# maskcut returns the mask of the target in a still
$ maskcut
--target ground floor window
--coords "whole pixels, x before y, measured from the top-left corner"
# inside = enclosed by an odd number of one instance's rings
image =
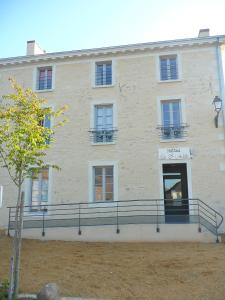
[[[0,209],[2,207],[3,203],[3,187],[4,186],[0,185]]]
[[[43,205],[48,204],[49,184],[49,168],[43,168],[37,173],[39,174],[33,174],[32,178],[30,180],[30,201],[31,211],[38,211],[44,209]]]
[[[93,194],[94,192],[93,198],[95,202],[108,201],[113,201],[114,199],[113,186],[114,171],[113,166],[95,166],[97,167],[93,167],[93,173],[94,181]]]

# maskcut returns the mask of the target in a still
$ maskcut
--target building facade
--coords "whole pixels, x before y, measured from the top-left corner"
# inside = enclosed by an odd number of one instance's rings
[[[55,108],[67,104],[69,108],[67,115],[70,122],[58,131],[55,144],[48,153],[46,161],[49,167],[41,171],[36,179],[28,178],[24,184],[25,202],[28,207],[25,209],[24,236],[58,239],[123,241],[140,240],[156,240],[160,241],[175,240],[190,240],[213,241],[218,233],[225,231],[225,226],[222,219],[225,212],[225,159],[224,86],[222,64],[222,55],[225,42],[225,36],[209,36],[207,30],[202,30],[196,38],[56,53],[46,53],[33,41],[27,42],[27,56],[0,59],[0,96],[10,93],[8,78],[13,77],[24,87],[31,87],[39,96],[47,98],[50,105]],[[13,228],[13,207],[9,218],[9,206],[14,206],[16,202],[16,191],[5,170],[0,169],[1,198],[0,213],[0,226]],[[222,100],[222,110],[219,114],[217,129],[214,123],[215,112],[212,103],[216,95]],[[44,126],[51,126],[55,120],[46,120]],[[51,169],[53,164],[61,167],[61,172]]]

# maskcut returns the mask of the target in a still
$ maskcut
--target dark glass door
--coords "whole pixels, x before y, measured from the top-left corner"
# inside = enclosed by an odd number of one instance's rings
[[[189,220],[188,216],[189,214],[188,191],[187,172],[186,168],[186,164],[163,164],[163,176],[164,198],[165,210],[166,222],[188,222]]]

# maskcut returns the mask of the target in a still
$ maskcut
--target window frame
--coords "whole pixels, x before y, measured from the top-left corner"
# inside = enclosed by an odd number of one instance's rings
[[[177,52],[164,52],[160,53],[156,56],[156,70],[157,82],[160,83],[167,83],[178,82],[182,81],[182,73],[181,58],[181,54]],[[176,56],[177,66],[177,71],[178,75],[177,79],[175,79],[161,80],[161,57],[165,57],[163,56],[167,57],[165,56]]]
[[[111,100],[107,99],[109,100],[96,100],[91,103],[90,116],[90,128],[95,128],[95,107],[98,106],[105,106],[112,105],[112,116],[113,114],[112,121],[112,126],[113,128],[117,128],[117,121],[118,123],[117,114],[117,104],[115,100]],[[98,142],[92,141],[91,144],[96,146],[99,145],[111,145],[115,144],[115,139],[111,142]]]
[[[39,65],[35,67],[33,74],[33,90],[38,93],[51,92],[55,90],[55,73],[56,69],[55,65],[51,65],[52,64],[48,65]],[[51,67],[52,69],[52,85],[51,89],[38,89],[39,71],[42,68],[49,68]]]
[[[157,97],[157,118],[158,124],[163,125],[162,110],[162,102],[166,102],[166,101],[170,102],[175,101],[180,101],[180,123],[186,124],[187,123],[186,118],[185,100],[185,96],[183,95],[177,95],[173,96],[161,96]],[[186,141],[186,137],[177,138],[165,139],[161,137],[160,140],[160,142],[167,142],[182,141]]]
[[[95,203],[100,203],[102,202],[109,203],[114,201],[114,188],[112,190],[112,200],[107,200],[106,197],[107,192],[106,191],[106,183],[107,185],[106,176],[107,178],[106,172],[106,168],[112,168],[113,172],[112,179],[112,187],[114,187],[114,168],[113,166],[94,166],[93,169],[93,199]],[[102,193],[101,191],[102,196],[102,200],[96,200],[96,170],[97,168],[101,169],[102,183]]]
[[[96,161],[89,161],[88,166],[88,172],[89,192],[89,201],[88,201],[90,205],[99,206],[113,206],[115,205],[115,201],[118,201],[118,162],[116,161],[111,161],[100,160]],[[113,167],[113,200],[111,201],[106,200],[106,201],[101,202],[95,201],[94,186],[95,181],[94,174],[94,167],[111,167],[109,166]]]
[[[93,60],[91,63],[91,74],[92,88],[109,88],[114,86],[115,84],[115,59],[111,58],[105,58],[101,59],[101,58],[97,60]],[[102,63],[108,63],[106,62],[111,62],[111,66],[112,77],[111,84],[96,85],[96,65]]]
[[[25,197],[25,205],[30,207],[31,209],[31,196],[32,182],[32,178],[30,177],[28,178],[26,178],[24,182],[23,189]],[[48,166],[48,200],[46,203],[46,205],[50,205],[52,202],[52,175],[53,169],[50,163],[45,165]],[[39,210],[33,211],[30,209],[30,210],[25,212],[25,215],[30,215],[30,214],[38,217],[39,215],[43,215],[43,211]],[[48,214],[48,211],[46,211],[45,214]],[[31,168],[32,170],[32,167],[36,167],[35,166],[31,166]]]
[[[4,207],[3,206],[3,185],[0,185],[0,208]]]

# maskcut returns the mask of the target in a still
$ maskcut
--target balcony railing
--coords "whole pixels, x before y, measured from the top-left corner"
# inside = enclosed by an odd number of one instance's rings
[[[95,128],[91,128],[89,131],[91,140],[94,143],[113,143],[115,140],[117,136],[117,131],[119,131],[115,128],[105,129],[107,128],[99,129]]]
[[[188,125],[184,123],[183,123],[179,125],[176,125],[172,124],[165,126],[166,125],[161,125],[157,126],[157,129],[159,129],[160,135],[161,138],[166,140],[169,139],[182,139],[186,137],[187,135],[187,129]]]

